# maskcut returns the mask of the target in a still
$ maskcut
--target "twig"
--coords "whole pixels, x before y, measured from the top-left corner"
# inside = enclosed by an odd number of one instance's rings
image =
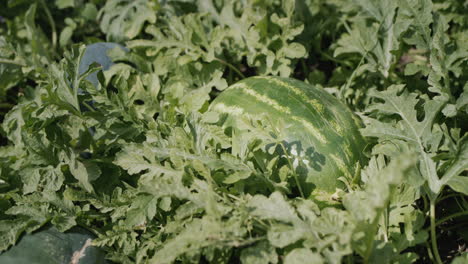
[[[14,65],[22,67],[28,66],[26,65],[16,61],[5,59],[0,59],[0,64],[7,64]]]
[[[233,65],[221,59],[217,58],[213,59],[225,65],[231,69],[235,72],[242,78],[246,78],[245,75],[241,74],[243,73],[241,72]]]
[[[435,212],[435,199],[431,199],[430,202],[430,229],[431,239],[432,251],[436,261],[436,263],[441,264],[443,263],[440,257],[440,255],[438,249],[436,231]]]
[[[85,252],[87,248],[91,246],[92,242],[92,240],[91,239],[87,239],[85,243],[82,248],[78,251],[74,252],[74,253],[70,262],[70,264],[78,264],[80,260],[81,259],[85,256]]]
[[[55,51],[56,46],[57,42],[57,33],[55,23],[48,7],[44,0],[41,0],[40,2],[46,14],[48,20],[51,27],[52,33],[52,42],[53,50]]]

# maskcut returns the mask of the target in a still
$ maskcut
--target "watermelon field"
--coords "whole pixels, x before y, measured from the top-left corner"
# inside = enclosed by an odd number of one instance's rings
[[[309,264],[426,264],[468,264],[468,0],[0,0],[0,264],[171,264]]]

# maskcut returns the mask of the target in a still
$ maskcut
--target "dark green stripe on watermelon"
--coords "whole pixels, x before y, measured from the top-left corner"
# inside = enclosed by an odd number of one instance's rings
[[[363,150],[365,143],[359,131],[360,126],[359,119],[342,103],[324,90],[294,79],[277,77],[253,77],[242,80],[228,88],[215,99],[210,106],[210,111],[227,113],[229,118],[227,123],[235,122],[238,117],[247,115],[254,117],[261,115],[275,122],[286,124],[286,139],[289,143],[300,142],[302,150],[312,155],[305,155],[310,158],[306,181],[313,184],[316,188],[315,192],[333,193],[338,188],[344,188],[343,184],[336,179],[343,176],[352,177],[356,164],[363,160]],[[293,158],[295,153],[289,153]]]

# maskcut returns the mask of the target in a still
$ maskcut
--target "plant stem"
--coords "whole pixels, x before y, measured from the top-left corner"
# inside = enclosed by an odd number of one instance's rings
[[[340,99],[344,100],[345,99],[344,96],[345,92],[350,88],[352,82],[355,78],[357,74],[357,71],[364,61],[364,59],[367,54],[366,52],[366,55],[362,56],[362,57],[358,65],[355,69],[351,75],[348,79],[345,85],[340,87],[339,95]]]
[[[441,264],[443,263],[440,257],[440,255],[438,249],[436,231],[435,212],[435,205],[436,199],[430,199],[430,231],[431,237],[432,251],[435,258],[437,264]]]
[[[432,264],[433,262],[434,264],[434,259],[431,249],[430,249],[431,247],[427,241],[424,243],[426,244],[426,248],[428,256]]]
[[[438,199],[437,198],[437,202],[439,202],[446,199],[453,197],[461,196],[463,194],[459,193],[452,193],[450,194],[449,194],[445,196],[441,197]]]
[[[364,261],[363,262],[364,264],[368,264],[374,248],[375,239],[375,235],[376,235],[379,229],[379,224],[381,217],[388,217],[384,214],[388,212],[386,209],[388,208],[390,199],[392,196],[395,190],[395,186],[390,186],[390,190],[389,195],[385,203],[385,206],[381,207],[376,210],[376,216],[373,220],[370,227],[367,229],[370,230],[368,238],[366,242],[366,245],[367,249],[364,256],[363,257]],[[387,227],[384,228],[387,229]],[[384,221],[385,223],[385,218]]]
[[[468,215],[468,211],[461,211],[463,212],[459,212],[448,216],[443,218],[435,223],[436,227],[437,226],[453,218],[457,218],[456,217]]]
[[[448,231],[452,230],[457,229],[463,226],[468,226],[468,223],[457,223],[459,224],[452,225],[449,227],[440,227],[444,229],[442,230]]]
[[[241,74],[243,73],[241,72],[233,65],[221,59],[217,58],[213,59],[225,65],[238,74],[242,79],[246,78],[245,75]]]
[[[293,163],[291,162],[291,158],[286,150],[286,149],[283,143],[281,142],[279,143],[283,151],[287,156],[287,160],[290,168],[293,173],[294,178],[300,193],[301,197],[304,198],[305,198],[304,192],[303,191],[299,180],[296,173],[295,174]]]
[[[423,208],[426,213],[428,206],[427,198],[423,195],[422,196],[423,201],[424,205],[424,208]]]
[[[343,65],[347,67],[352,68],[352,63],[338,59],[332,56],[331,56],[325,52],[318,50],[319,54],[323,56],[323,57],[336,63],[339,64]]]
[[[11,60],[5,59],[0,59],[0,64],[7,64],[14,65],[22,67],[23,67],[27,66],[23,64],[22,63]]]
[[[40,2],[46,14],[48,20],[51,27],[52,33],[52,42],[53,50],[55,51],[56,46],[57,42],[57,35],[55,23],[48,7],[44,0],[41,0]]]
[[[0,109],[5,109],[14,107],[14,104],[6,103],[0,103]]]
[[[307,80],[308,78],[307,79],[309,71],[305,61],[306,60],[302,59],[299,61],[301,62],[301,66],[303,70],[304,76],[304,80]]]
[[[82,103],[82,105],[86,107],[89,111],[93,112],[96,110],[85,101],[80,102]]]
[[[367,264],[369,263],[369,260],[371,256],[374,245],[374,238],[373,236],[369,236],[366,242],[367,249],[365,253],[364,259],[364,263]],[[381,210],[383,209],[379,209],[377,212],[376,216],[371,225],[369,229],[371,230],[370,234],[376,234],[378,230],[378,223],[380,219],[381,215]]]

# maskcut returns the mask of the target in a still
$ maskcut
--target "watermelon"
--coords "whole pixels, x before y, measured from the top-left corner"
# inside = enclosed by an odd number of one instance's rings
[[[278,77],[262,77],[258,76],[241,80],[229,87],[213,100],[208,110],[220,113],[225,116],[224,127],[236,128],[245,117],[267,119],[278,125],[283,124],[283,136],[289,158],[300,178],[300,186],[307,195],[324,196],[330,197],[338,188],[344,188],[344,183],[338,179],[343,176],[349,179],[354,177],[358,164],[366,161],[363,152],[366,143],[358,130],[361,126],[360,119],[345,105],[324,90],[295,79]]]
[[[107,54],[108,51],[115,48],[119,48],[127,52],[126,48],[117,43],[107,42],[100,42],[98,43],[94,43],[87,46],[79,65],[79,73],[82,74],[88,70],[89,66],[93,63],[97,63],[101,65],[103,71],[107,70],[113,65],[113,61],[111,59]],[[98,80],[96,71],[85,78],[95,86],[98,87]]]
[[[48,227],[43,230],[26,235],[21,238],[17,244],[5,252],[0,253],[0,263],[3,264],[89,264],[98,264],[107,263],[105,259],[105,253],[101,250],[90,245],[90,241],[95,237],[91,233],[81,228],[74,228],[70,231],[63,233],[59,232],[56,228]]]

